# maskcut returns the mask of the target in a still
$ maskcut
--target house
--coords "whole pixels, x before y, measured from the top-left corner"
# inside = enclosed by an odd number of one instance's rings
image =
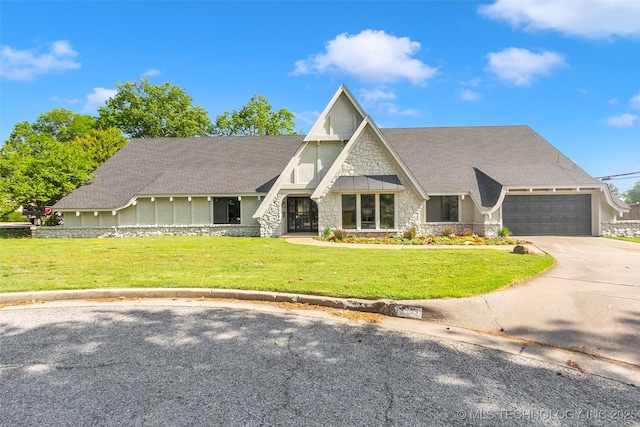
[[[414,226],[422,234],[440,234],[448,226],[461,233],[466,227],[481,235],[494,235],[505,225],[516,235],[599,235],[630,209],[610,193],[606,184],[594,179],[527,126],[501,126],[380,129],[343,84],[337,91],[307,135],[240,137],[134,139],[94,172],[94,178],[59,201],[53,208],[64,215],[64,226],[40,228],[39,236],[90,236],[168,234],[193,234],[273,237],[298,232],[320,233],[326,228],[340,228],[361,233],[397,233]]]

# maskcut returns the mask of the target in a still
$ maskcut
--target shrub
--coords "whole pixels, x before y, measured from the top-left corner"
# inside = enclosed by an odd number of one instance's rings
[[[323,231],[323,235],[322,235],[324,240],[328,240],[331,236],[332,234],[331,230],[329,226],[326,226]]]
[[[451,237],[455,236],[455,231],[453,227],[448,226],[443,229],[443,236]]]
[[[506,227],[502,226],[498,232],[498,234],[499,236],[505,238],[510,236],[511,234],[510,230]]]
[[[347,231],[346,230],[335,228],[337,229],[333,229],[333,235],[337,241],[343,242],[347,239],[348,235]]]
[[[404,231],[403,236],[404,239],[411,240],[415,239],[417,236],[417,230],[415,226],[413,226],[408,229]]]
[[[462,232],[462,235],[467,237],[469,236],[473,236],[475,234],[473,230],[472,229],[467,227],[468,228],[464,228]]]
[[[0,221],[7,222],[24,222],[28,220],[26,218],[22,216],[21,212],[17,211],[13,211],[0,215]]]

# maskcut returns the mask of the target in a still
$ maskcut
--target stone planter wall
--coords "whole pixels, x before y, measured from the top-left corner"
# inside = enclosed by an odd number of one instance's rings
[[[89,238],[112,237],[133,237],[167,235],[196,236],[233,236],[256,237],[260,235],[260,226],[227,225],[213,225],[211,226],[159,226],[137,227],[114,227],[92,228],[74,228],[61,226],[55,227],[34,227],[31,235],[35,238]]]
[[[435,223],[422,223],[418,229],[420,235],[443,235],[445,229],[452,228],[456,235],[463,235],[465,229],[471,229],[476,234],[480,236],[496,236],[501,226],[499,223],[444,223],[439,222]]]
[[[606,236],[625,237],[640,237],[640,220],[630,220],[628,221],[619,221],[606,223],[602,223],[602,235]]]

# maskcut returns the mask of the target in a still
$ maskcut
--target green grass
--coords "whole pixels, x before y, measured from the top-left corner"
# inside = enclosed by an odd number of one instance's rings
[[[607,238],[619,240],[628,241],[633,242],[640,243],[640,237],[622,237],[606,236]]]
[[[0,292],[98,288],[166,287],[170,288],[189,287],[246,289],[361,298],[417,299],[470,296],[489,292],[537,274],[554,264],[550,255],[527,256],[499,250],[402,250],[359,249],[340,246],[324,247],[288,244],[282,239],[215,237],[180,237],[164,236],[120,239],[0,239]]]

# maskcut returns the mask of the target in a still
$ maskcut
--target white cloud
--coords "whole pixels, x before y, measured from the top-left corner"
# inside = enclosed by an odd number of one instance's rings
[[[300,121],[308,125],[313,125],[320,115],[321,113],[318,111],[302,111],[304,112],[294,113],[296,121]]]
[[[420,113],[418,110],[410,109],[403,109],[405,110],[400,109],[400,106],[394,103],[386,102],[382,102],[377,105],[376,109],[377,113],[390,115],[395,116],[411,116],[416,117],[420,115]]]
[[[73,60],[78,54],[71,46],[67,40],[59,40],[52,43],[46,53],[39,53],[36,49],[26,50],[16,50],[7,45],[0,46],[0,78],[11,80],[17,80],[26,81],[33,80],[37,75],[46,74],[52,72],[62,72],[68,70],[80,68],[82,64]]]
[[[501,79],[522,86],[530,85],[536,77],[549,74],[552,70],[565,64],[564,57],[558,53],[547,51],[543,51],[539,53],[535,53],[525,49],[511,47],[498,52],[490,53],[487,56],[489,63],[486,69]]]
[[[421,47],[419,42],[413,41],[406,37],[397,37],[388,34],[383,31],[365,30],[356,35],[341,34],[326,44],[324,53],[320,53],[305,60],[300,60],[295,63],[294,75],[317,73],[339,72],[349,74],[367,82],[384,83],[405,79],[415,84],[421,84],[433,77],[438,70],[413,57]]]
[[[88,113],[97,111],[98,107],[102,106],[107,100],[117,94],[117,90],[113,89],[99,88],[93,88],[93,92],[86,95],[86,101],[84,106],[83,111]]]
[[[631,107],[631,108],[640,110],[640,92],[634,96],[630,99],[629,104]]]
[[[635,123],[639,116],[633,114],[625,113],[617,116],[609,117],[606,122],[611,126],[616,127],[634,127]]]
[[[523,27],[528,30],[553,30],[572,35],[590,38],[600,38],[612,36],[633,37],[640,37],[640,1],[634,0],[498,0],[492,4],[479,7],[480,13],[493,19],[504,20],[517,27]]]
[[[482,96],[480,93],[470,90],[464,90],[460,92],[460,97],[462,100],[471,102],[479,100]]]
[[[391,100],[396,99],[396,95],[392,91],[386,90],[382,88],[370,89],[359,89],[359,97],[364,105],[370,105],[379,101],[386,100]]]
[[[606,102],[610,105],[618,105],[619,101],[617,98],[613,98],[609,100]]]
[[[150,77],[155,76],[160,74],[162,73],[158,70],[153,68],[150,68],[141,75],[144,77]]]
[[[464,86],[473,87],[478,87],[480,84],[482,80],[481,77],[478,77],[467,81],[463,81],[460,83]]]

